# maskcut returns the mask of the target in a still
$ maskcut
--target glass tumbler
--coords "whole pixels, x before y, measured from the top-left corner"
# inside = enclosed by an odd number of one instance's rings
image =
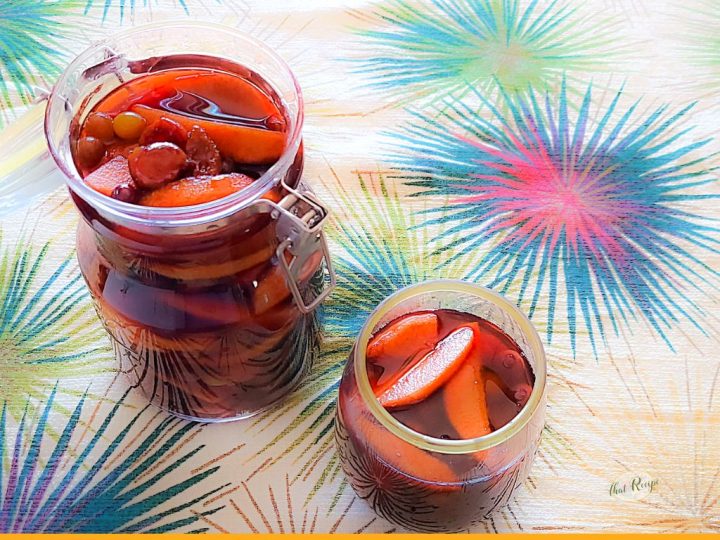
[[[341,463],[349,482],[359,497],[365,500],[381,517],[404,528],[423,532],[460,531],[476,524],[507,503],[517,486],[526,479],[538,448],[544,424],[546,401],[546,364],[542,344],[530,321],[509,301],[486,288],[461,281],[437,280],[407,287],[389,297],[374,310],[360,332],[341,379],[338,400],[335,437]],[[366,365],[366,346],[371,336],[390,321],[408,313],[439,309],[453,310],[474,315],[493,323],[517,343],[534,372],[535,382],[528,402],[511,421],[498,430],[476,439],[454,440],[435,438],[416,432],[393,418],[377,400],[370,385]]]
[[[219,422],[250,416],[269,406],[293,388],[310,367],[319,342],[319,306],[335,282],[322,228],[328,212],[301,181],[303,104],[298,83],[286,63],[263,44],[232,29],[216,25],[192,23],[165,23],[126,30],[90,47],[70,64],[49,95],[45,117],[45,133],[51,154],[61,172],[81,216],[77,234],[77,254],[81,270],[123,370],[151,402],[173,414],[191,420]],[[178,68],[221,69],[262,85],[286,116],[289,140],[279,160],[247,188],[227,197],[195,206],[172,208],[151,208],[128,204],[99,194],[84,183],[73,163],[71,148],[84,118],[103,97],[125,82],[149,73]],[[262,197],[272,191],[272,200]]]

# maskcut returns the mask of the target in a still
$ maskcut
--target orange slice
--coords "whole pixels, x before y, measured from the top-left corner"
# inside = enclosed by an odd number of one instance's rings
[[[474,341],[474,330],[466,326],[457,329],[437,344],[435,348],[401,376],[378,396],[380,403],[387,408],[405,406],[420,402],[428,397],[449,380],[465,361],[473,347]]]
[[[153,108],[143,105],[133,105],[130,110],[144,117],[148,125],[164,117],[174,120],[189,131],[196,125],[204,129],[223,156],[232,158],[235,162],[245,164],[264,164],[276,162],[283,152],[285,145],[285,135],[281,132],[193,118]]]
[[[371,360],[383,356],[396,356],[408,358],[424,347],[432,347],[437,342],[438,322],[437,314],[431,313],[420,313],[406,316],[387,325],[370,340],[367,349],[367,358]]]

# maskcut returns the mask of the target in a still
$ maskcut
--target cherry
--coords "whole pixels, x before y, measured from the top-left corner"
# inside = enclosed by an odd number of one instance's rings
[[[276,115],[271,115],[266,119],[265,124],[268,129],[272,131],[284,131],[285,127],[285,123],[283,119]]]
[[[513,397],[515,402],[521,407],[525,405],[530,396],[532,392],[532,388],[527,384],[521,384],[513,389]]]
[[[133,184],[129,183],[124,183],[115,187],[112,192],[111,197],[118,200],[129,203],[133,203],[137,201],[139,195],[139,191]]]

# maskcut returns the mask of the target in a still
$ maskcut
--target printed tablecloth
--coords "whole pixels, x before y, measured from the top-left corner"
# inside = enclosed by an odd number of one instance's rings
[[[333,211],[330,239],[340,284],[325,309],[326,340],[311,375],[289,399],[259,418],[223,425],[198,425],[176,420],[147,405],[117,374],[109,344],[93,310],[74,257],[74,231],[78,217],[62,187],[3,214],[0,252],[0,457],[0,529],[7,531],[316,531],[395,531],[356,497],[344,481],[334,449],[332,428],[337,382],[355,334],[374,305],[397,288],[432,277],[466,278],[504,293],[530,314],[548,348],[550,379],[548,422],[531,477],[507,506],[477,529],[481,531],[720,531],[720,322],[719,235],[720,4],[715,0],[404,0],[338,2],[334,0],[5,0],[0,3],[0,125],[7,127],[24,111],[36,88],[50,85],[70,59],[93,40],[122,27],[171,19],[204,20],[230,25],[268,42],[290,63],[306,96],[306,179]],[[0,183],[0,196],[15,188]]]

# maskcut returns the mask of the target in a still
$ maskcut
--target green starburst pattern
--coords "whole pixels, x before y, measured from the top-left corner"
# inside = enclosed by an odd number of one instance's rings
[[[117,10],[118,18],[122,22],[127,14],[133,16],[138,8],[150,9],[153,5],[158,6],[158,0],[87,0],[84,7],[84,14],[88,14],[96,8],[102,11],[102,20],[105,21],[113,10]],[[189,12],[186,0],[175,0],[174,5],[187,15]]]
[[[524,92],[530,88],[545,89],[557,86],[565,73],[572,81],[577,73],[589,73],[607,70],[620,51],[614,39],[614,21],[609,17],[595,13],[586,15],[574,2],[531,0],[523,3],[518,0],[426,0],[418,3],[405,0],[393,0],[379,6],[371,16],[367,17],[368,27],[357,32],[365,39],[359,44],[363,54],[357,61],[357,71],[370,79],[374,86],[411,97],[429,94],[440,97],[450,94],[460,97],[473,87],[489,93],[499,85],[507,90]]]
[[[677,39],[681,40],[681,47],[684,59],[688,64],[697,68],[694,79],[696,84],[705,87],[717,88],[720,80],[720,4],[714,0],[699,0],[696,6],[684,6],[683,15],[685,30],[677,33]]]
[[[27,398],[43,400],[58,380],[75,378],[87,381],[93,377],[112,370],[111,354],[107,339],[94,311],[84,282],[76,266],[74,253],[61,260],[56,269],[45,278],[43,268],[47,266],[51,244],[47,242],[39,249],[21,239],[13,246],[0,244],[0,357],[3,383],[0,387],[0,402],[4,402],[8,414],[16,418],[22,416]],[[73,394],[73,390],[63,388],[59,392]],[[59,405],[59,410],[70,413]]]

